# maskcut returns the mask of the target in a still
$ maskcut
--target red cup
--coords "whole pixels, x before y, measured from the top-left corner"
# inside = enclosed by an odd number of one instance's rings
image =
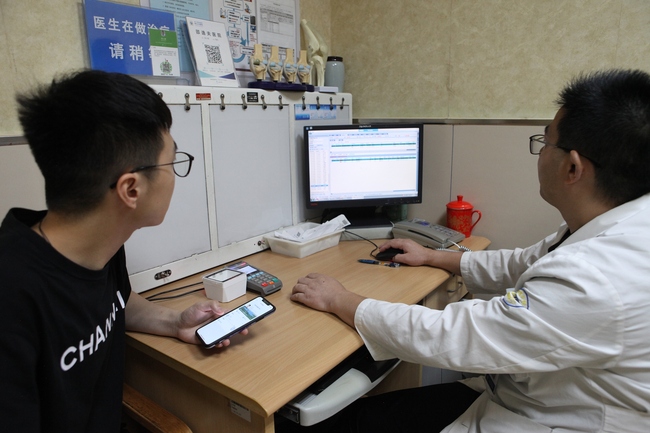
[[[447,227],[462,233],[467,237],[471,236],[471,232],[482,216],[481,211],[475,210],[471,204],[463,200],[463,195],[457,195],[457,201],[453,201],[447,204]],[[473,222],[474,214],[478,214],[478,218]]]

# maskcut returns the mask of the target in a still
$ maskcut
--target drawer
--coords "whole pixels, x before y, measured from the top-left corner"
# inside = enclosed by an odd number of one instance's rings
[[[447,304],[459,301],[462,298],[468,293],[463,280],[461,276],[453,274],[447,280],[431,293],[425,297],[422,303],[425,306],[435,309],[443,309]]]

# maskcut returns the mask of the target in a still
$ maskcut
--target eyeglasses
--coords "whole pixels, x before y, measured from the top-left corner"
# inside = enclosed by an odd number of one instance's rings
[[[180,177],[185,177],[189,175],[194,157],[186,152],[176,151],[175,154],[175,160],[169,163],[152,165],[136,167],[136,168],[130,171],[130,173],[133,173],[150,169],[171,165],[175,174]]]
[[[537,134],[530,136],[529,141],[529,149],[531,154],[535,155],[539,155],[544,147],[549,146],[556,147],[566,151],[570,151],[571,150],[560,146],[548,144],[545,140],[545,136],[542,134]]]
[[[195,158],[188,153],[180,151],[175,151],[175,160],[169,163],[141,166],[135,168],[129,171],[129,173],[134,173],[155,168],[171,165],[175,174],[176,175],[182,178],[188,176],[191,170],[192,164]],[[110,185],[111,189],[116,187],[117,181]]]
[[[539,155],[546,146],[549,146],[558,148],[568,152],[576,149],[571,149],[564,147],[556,145],[552,145],[546,142],[544,134],[537,134],[529,137],[529,150],[531,154],[535,155]],[[592,158],[579,152],[580,155],[586,158],[592,162],[597,168],[603,166]]]

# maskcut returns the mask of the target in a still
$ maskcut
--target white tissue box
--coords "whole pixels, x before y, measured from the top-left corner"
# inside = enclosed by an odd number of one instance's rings
[[[267,242],[273,252],[293,257],[302,258],[331,247],[335,246],[339,243],[341,235],[345,229],[341,229],[334,232],[326,234],[322,236],[302,242],[287,240],[271,236],[264,236]],[[303,231],[320,225],[316,223],[303,223],[296,226],[301,228]]]

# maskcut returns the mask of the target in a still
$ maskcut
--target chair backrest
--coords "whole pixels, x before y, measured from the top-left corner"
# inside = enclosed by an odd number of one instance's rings
[[[165,409],[130,386],[124,383],[123,388],[123,422],[126,426],[127,432],[135,433],[143,431],[155,433],[192,433],[191,429],[180,419]]]

